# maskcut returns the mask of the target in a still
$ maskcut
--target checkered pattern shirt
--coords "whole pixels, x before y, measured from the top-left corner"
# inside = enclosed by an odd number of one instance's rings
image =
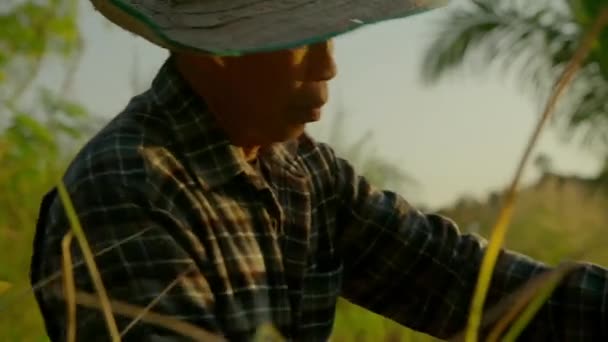
[[[90,141],[76,157],[63,177],[93,251],[103,252],[95,258],[110,297],[144,307],[160,295],[152,311],[168,315],[222,335],[231,340],[249,340],[258,326],[271,322],[286,338],[300,340],[326,340],[331,334],[337,300],[339,296],[404,325],[441,338],[449,336],[464,327],[486,242],[475,236],[461,234],[453,222],[441,216],[419,212],[398,194],[373,187],[329,147],[305,135],[295,141],[277,144],[260,151],[257,165],[249,164],[227,140],[204,104],[183,81],[170,59],[162,67],[148,91],[133,98],[129,105]],[[582,264],[563,281],[526,331],[527,336],[542,340],[607,340],[607,271],[594,265]],[[31,279],[41,279],[61,270],[60,243],[69,226],[58,196],[51,196],[41,211]],[[503,251],[499,258],[487,302],[490,306],[536,274],[549,270],[548,266],[513,252]],[[49,285],[37,295],[52,340],[62,340],[65,333],[65,305]],[[97,311],[79,307],[77,332],[80,341],[108,340],[103,316]],[[163,341],[181,340],[178,334],[140,321],[124,336],[124,340],[141,341],[163,336]],[[76,286],[83,291],[94,291],[85,265],[74,268]],[[82,258],[75,242],[72,251],[75,263]],[[124,328],[131,319],[117,316],[119,328]]]

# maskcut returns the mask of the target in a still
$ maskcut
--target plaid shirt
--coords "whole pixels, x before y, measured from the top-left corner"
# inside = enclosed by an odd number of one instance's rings
[[[259,325],[270,322],[287,338],[301,340],[326,340],[331,334],[338,296],[414,329],[444,338],[464,327],[485,244],[481,238],[460,234],[455,223],[438,215],[421,213],[396,193],[378,190],[357,174],[348,162],[336,156],[331,148],[304,135],[296,141],[278,144],[261,151],[258,166],[247,163],[221,132],[205,106],[180,77],[170,59],[163,66],[148,91],[134,98],[129,105],[81,150],[63,177],[94,252],[106,249],[96,260],[110,297],[143,307],[162,293],[153,311],[170,315],[235,340],[248,340]],[[591,264],[583,264],[565,280],[525,333],[543,340],[607,340],[607,271]],[[41,211],[31,276],[34,282],[60,270],[60,240],[69,227],[58,196],[50,196]],[[518,254],[504,251],[499,258],[487,304],[495,303],[533,276],[551,268]],[[65,333],[65,305],[48,286],[37,295],[51,339],[60,341]],[[101,313],[78,307],[78,337],[85,342],[108,337]],[[152,336],[180,339],[175,333],[140,322],[123,337],[135,341],[150,340]],[[85,266],[74,268],[76,287],[86,291],[94,291]],[[190,269],[166,294],[162,292],[178,277]],[[117,317],[119,328],[124,328],[131,320]],[[75,262],[81,258],[78,247],[72,246]]]

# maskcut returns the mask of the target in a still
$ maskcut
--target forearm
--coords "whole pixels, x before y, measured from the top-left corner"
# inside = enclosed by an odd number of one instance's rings
[[[409,214],[419,216],[415,219],[407,218],[408,227],[384,228],[379,236],[363,238],[360,244],[353,244],[349,253],[359,253],[362,257],[350,269],[345,280],[345,297],[360,305],[409,327],[442,338],[448,338],[465,328],[470,312],[470,306],[484,251],[485,241],[475,236],[460,234],[456,226],[449,221],[433,215],[423,215],[414,211]],[[523,332],[521,340],[533,340],[570,341],[577,340],[594,341],[607,340],[608,270],[595,265],[581,264],[567,276]],[[551,270],[549,266],[512,251],[504,251],[499,257],[485,304],[485,313],[536,276]],[[373,241],[385,241],[380,248],[370,248]]]
[[[348,243],[343,251],[347,262],[347,269],[345,277],[344,297],[377,313],[418,331],[442,338],[448,337],[461,329],[466,322],[471,295],[474,287],[483,249],[483,242],[472,236],[460,235],[456,226],[449,221],[434,215],[425,215],[410,208],[401,219],[385,220],[383,227],[359,229],[351,229],[349,234],[343,235]],[[362,232],[367,232],[362,235],[354,236]]]
[[[579,263],[576,268],[566,276],[524,331],[521,339],[530,340],[537,340],[541,338],[553,341],[603,341],[608,340],[608,316],[606,312],[608,305],[608,271],[600,266],[587,263]]]

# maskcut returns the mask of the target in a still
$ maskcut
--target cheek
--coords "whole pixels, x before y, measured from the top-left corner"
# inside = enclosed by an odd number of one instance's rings
[[[251,106],[261,112],[267,112],[267,115],[272,115],[272,113],[281,112],[285,110],[289,106],[290,100],[293,96],[293,91],[288,84],[284,84],[274,83],[270,81],[265,81],[263,82],[252,85],[248,94],[248,102],[250,102]]]
[[[233,95],[233,101],[240,101],[240,104],[233,104],[241,107],[247,111],[254,111],[257,115],[279,119],[279,113],[284,113],[292,100],[296,91],[297,83],[293,69],[277,63],[274,67],[270,65],[261,65],[258,69],[250,68],[236,72],[232,75],[230,88]]]

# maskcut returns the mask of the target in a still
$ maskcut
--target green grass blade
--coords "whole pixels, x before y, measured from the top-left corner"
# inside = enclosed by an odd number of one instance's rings
[[[562,279],[577,266],[572,263],[567,263],[551,272],[542,285],[537,295],[520,315],[515,321],[509,331],[505,335],[503,339],[506,342],[515,341],[520,334],[534,317],[538,311],[549,298]]]
[[[72,256],[70,252],[71,244],[73,240],[73,234],[70,230],[64,237],[62,241],[62,253],[63,261],[62,265],[63,271],[63,288],[66,305],[66,338],[67,342],[76,342],[76,304],[75,297],[76,290],[72,267]]]
[[[93,254],[80,223],[68,193],[62,181],[60,181],[57,186],[60,197],[65,209],[73,233],[77,240],[82,251],[83,256],[93,282],[95,289],[100,300],[102,310],[109,333],[113,341],[120,341],[120,335],[113,315],[108,297],[99,272],[96,265]]]
[[[492,322],[498,321],[488,335],[488,342],[498,341],[505,331],[526,309],[535,298],[542,293],[543,289],[547,288],[556,278],[561,279],[572,270],[577,265],[573,263],[566,263],[551,271],[540,274],[529,281],[525,284],[513,294],[511,299],[502,303],[498,304],[496,308],[492,308],[487,315],[498,319],[493,319]],[[499,308],[501,312],[492,312]]]
[[[0,314],[10,305],[13,305],[24,298],[33,291],[37,291],[62,276],[62,271],[58,270],[30,287],[19,290],[10,298],[4,301],[0,302]],[[111,250],[136,238],[142,235],[152,228],[148,227],[132,235],[120,240],[113,244],[96,252],[93,256],[97,257],[103,255]],[[86,263],[82,260],[72,264],[71,268],[74,269]],[[0,295],[3,293],[0,290]]]
[[[141,321],[171,330],[196,341],[215,342],[223,342],[227,341],[222,336],[209,332],[194,325],[167,315],[163,315],[149,310],[141,317]],[[145,310],[145,308],[120,301],[111,299],[110,302],[112,312],[124,316],[134,318],[139,317],[140,313]],[[88,308],[101,309],[101,304],[100,300],[97,296],[81,291],[77,291],[75,297],[78,304]]]
[[[483,259],[474,294],[469,317],[465,338],[466,342],[477,342],[479,329],[482,319],[483,308],[493,273],[496,261],[498,257],[503,244],[513,210],[515,199],[515,191],[511,190],[505,202],[505,205],[501,211],[498,219],[493,231]]]
[[[554,89],[547,101],[543,112],[528,142],[505,198],[505,203],[500,213],[496,224],[492,230],[491,239],[483,259],[481,268],[473,298],[465,337],[467,342],[477,342],[482,316],[483,308],[496,261],[504,240],[512,212],[518,187],[524,170],[532,151],[538,140],[540,135],[556,108],[559,100],[571,84],[590,52],[599,35],[608,23],[608,9],[604,8],[597,17],[592,28],[585,36],[555,85]]]

